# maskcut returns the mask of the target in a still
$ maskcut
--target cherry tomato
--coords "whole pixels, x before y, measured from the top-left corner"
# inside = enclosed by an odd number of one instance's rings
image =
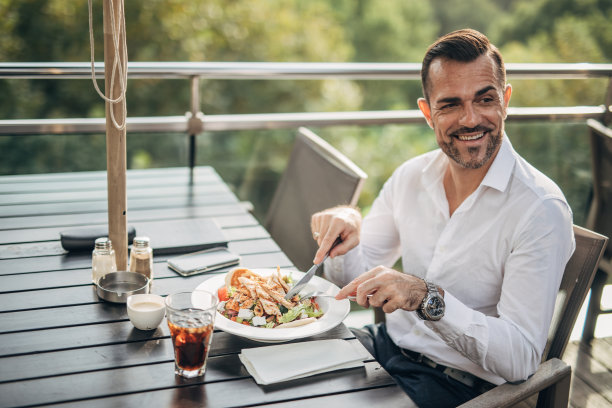
[[[229,299],[227,293],[227,288],[224,286],[218,289],[218,297],[220,301],[226,301]]]

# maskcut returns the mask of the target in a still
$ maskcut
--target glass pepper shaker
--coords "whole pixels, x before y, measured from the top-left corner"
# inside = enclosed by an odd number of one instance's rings
[[[95,285],[100,278],[108,273],[117,271],[115,252],[112,246],[111,240],[107,237],[104,237],[95,239],[95,246],[92,255],[92,281]]]
[[[141,273],[149,278],[151,284],[153,280],[153,252],[150,246],[150,239],[147,237],[134,237],[132,247],[130,254],[129,271]]]

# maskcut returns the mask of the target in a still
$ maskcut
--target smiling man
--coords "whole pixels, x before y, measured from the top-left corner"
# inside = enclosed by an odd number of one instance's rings
[[[313,261],[320,262],[338,235],[344,241],[332,250],[325,266],[326,276],[343,287],[337,299],[356,294],[359,305],[383,307],[387,322],[353,330],[356,336],[420,407],[454,407],[501,383],[523,381],[536,371],[541,359],[562,274],[575,246],[572,228],[572,213],[560,189],[548,178],[524,160],[513,148],[503,128],[512,89],[506,82],[505,70],[501,54],[482,33],[467,29],[448,34],[430,46],[424,58],[421,72],[424,98],[418,100],[419,107],[434,133],[440,149],[408,160],[397,169],[383,187],[364,220],[357,209],[344,206],[329,209],[313,215],[311,227],[320,247]],[[400,257],[403,273],[392,269]]]

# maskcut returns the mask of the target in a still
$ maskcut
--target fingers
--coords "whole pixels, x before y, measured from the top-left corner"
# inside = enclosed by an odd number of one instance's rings
[[[313,238],[318,244],[319,248],[314,257],[313,263],[317,264],[321,262],[326,254],[328,249],[327,247],[321,248],[325,237],[329,228],[328,227],[324,219],[326,216],[322,213],[317,213],[312,216],[311,221],[311,229],[313,234]]]
[[[355,295],[357,303],[365,307],[372,306],[377,307],[381,307],[385,313],[391,313],[397,309],[401,309],[409,311],[417,309],[426,294],[426,288],[422,279],[412,275],[402,273],[383,266],[378,266],[356,278],[343,288],[339,292],[335,299],[343,299],[350,295]]]
[[[320,243],[321,234],[322,228],[322,219],[321,221],[322,214],[320,213],[315,213],[311,218],[311,230],[313,235],[313,239],[319,243]],[[323,233],[325,232],[324,230]]]
[[[378,305],[383,308],[382,309],[384,313],[391,313],[398,309],[402,308],[402,300],[396,297],[384,302],[385,303]]]
[[[384,304],[387,300],[388,295],[385,290],[385,286],[384,279],[381,279],[381,274],[383,274],[387,268],[382,266],[378,266],[369,271],[357,278],[359,280],[355,295],[356,297],[356,302],[363,307],[367,307],[371,306],[378,307]]]
[[[360,281],[360,277],[358,277],[342,288],[341,289],[336,296],[336,299],[340,300],[346,298],[351,295],[356,295],[357,289],[357,288],[361,282]]]
[[[338,300],[346,298],[348,296],[353,295],[357,297],[356,301],[360,304],[367,302],[367,294],[362,286],[365,282],[369,281],[372,277],[376,275],[377,271],[373,269],[361,275],[342,288],[336,296]],[[358,290],[361,289],[361,292]]]
[[[343,255],[358,244],[358,239],[354,236],[350,236],[345,242],[343,239],[341,234],[334,235],[334,232],[328,232],[321,240],[319,248],[316,253],[312,263],[318,264],[323,261],[325,256],[329,251],[329,256],[332,258],[339,255]],[[341,242],[337,244],[336,243],[337,238],[340,238]]]
[[[341,206],[325,210],[314,214],[311,219],[311,229],[313,236],[319,246],[319,248],[314,258],[313,262],[317,264],[321,262],[329,251],[337,237],[340,236],[343,242],[331,250],[330,257],[333,257],[344,254],[354,247],[359,243],[359,237],[361,222],[361,214],[354,208],[346,206]]]
[[[340,235],[347,227],[341,220],[337,219],[336,212],[330,209],[314,214],[311,219],[311,229],[313,234],[313,238],[321,247],[324,243],[328,243],[330,247],[336,237]],[[331,239],[331,243],[327,242]]]
[[[313,261],[314,264],[318,264],[322,262],[324,258],[326,253],[328,252],[328,247],[332,245],[330,244],[324,244],[323,242],[319,245],[321,245],[315,254]]]
[[[330,250],[330,257],[333,258],[337,256],[346,254],[348,252],[353,248],[358,245],[359,239],[355,235],[351,235],[344,239],[341,233],[340,237],[343,241]]]

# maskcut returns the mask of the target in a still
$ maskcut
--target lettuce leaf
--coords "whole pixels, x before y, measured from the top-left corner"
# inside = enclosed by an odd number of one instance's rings
[[[315,317],[317,318],[324,314],[319,310],[315,310],[312,304],[303,305],[305,304],[301,304],[289,310],[281,316],[280,323],[287,323],[292,321],[296,319],[303,313],[310,317]]]
[[[321,310],[315,310],[313,305],[311,303],[309,306],[304,309],[305,313],[309,316],[307,317],[313,317],[317,318],[324,314],[323,313]]]
[[[296,319],[301,313],[305,308],[304,305],[299,305],[289,310],[281,316],[280,322],[283,323],[287,323],[292,321]]]

